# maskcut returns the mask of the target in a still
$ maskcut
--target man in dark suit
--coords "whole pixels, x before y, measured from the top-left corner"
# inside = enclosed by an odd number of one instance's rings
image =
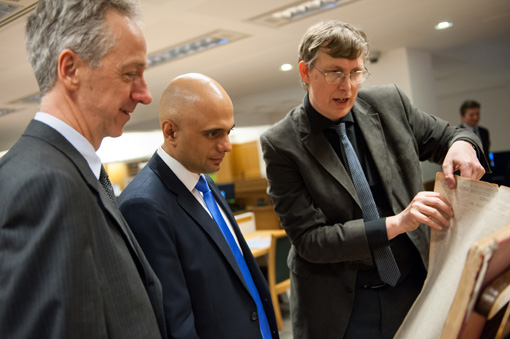
[[[459,169],[464,176],[477,179],[485,172],[475,156],[480,146],[471,132],[449,126],[446,122],[413,107],[407,97],[394,85],[359,90],[359,86],[369,75],[365,65],[369,50],[365,34],[351,25],[338,21],[325,21],[313,26],[303,36],[299,50],[299,67],[301,78],[307,90],[303,103],[290,111],[286,117],[263,134],[261,141],[267,167],[268,191],[281,222],[292,242],[288,260],[291,271],[291,313],[294,338],[392,338],[420,290],[425,279],[429,244],[429,227],[440,229],[448,225],[453,212],[448,202],[435,192],[423,192],[420,160],[442,161],[446,179],[450,187],[455,187],[454,169]]]
[[[166,323],[169,338],[202,338],[221,339],[278,338],[278,332],[267,284],[243,237],[231,211],[217,187],[209,177],[203,174],[217,172],[226,152],[232,151],[228,135],[234,126],[233,107],[229,96],[217,82],[201,74],[187,74],[176,78],[169,84],[162,95],[159,106],[159,116],[164,138],[164,142],[147,164],[120,195],[119,206],[161,282],[163,287]],[[202,191],[206,181],[210,188],[213,198]],[[214,213],[210,204],[220,207]]]
[[[480,113],[481,105],[477,101],[471,100],[467,100],[461,105],[460,110],[461,123],[459,127],[467,128],[474,132],[480,139],[482,143],[484,155],[488,158],[489,156],[490,142],[489,131],[485,128],[478,125],[480,120]]]
[[[40,109],[19,140],[0,162],[0,338],[119,338],[166,338],[161,286],[115,203],[115,198],[101,162],[95,152],[105,136],[118,136],[138,103],[147,104],[152,100],[142,74],[147,64],[145,38],[136,23],[138,8],[134,1],[84,0],[41,0],[35,12],[28,20],[26,31],[27,51],[38,81],[42,97]]]

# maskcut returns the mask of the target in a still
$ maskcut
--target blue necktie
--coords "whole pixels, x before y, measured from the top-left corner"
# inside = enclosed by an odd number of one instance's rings
[[[342,122],[336,126],[336,131],[340,137],[344,159],[348,165],[349,170],[357,193],[360,201],[364,220],[367,221],[374,220],[379,218],[379,214],[368,183],[355,151],[346,134],[345,123]],[[401,274],[392,252],[390,246],[385,246],[373,249],[374,258],[379,275],[382,281],[392,286],[396,286]]]
[[[246,283],[257,308],[260,330],[264,339],[268,339],[272,338],[271,331],[267,319],[259,294],[243,256],[231,232],[222,216],[218,206],[208,185],[204,177],[201,175],[196,187],[199,191],[203,193],[204,200],[213,218],[216,222],[225,238],[232,251]]]

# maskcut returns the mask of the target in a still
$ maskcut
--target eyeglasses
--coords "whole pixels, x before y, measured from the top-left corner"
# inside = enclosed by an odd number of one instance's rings
[[[333,85],[337,85],[341,82],[343,82],[347,75],[349,77],[351,82],[356,84],[360,84],[367,80],[370,74],[366,68],[360,71],[356,71],[347,74],[339,71],[324,73],[317,68],[312,62],[311,64],[319,73],[323,75],[327,83]]]

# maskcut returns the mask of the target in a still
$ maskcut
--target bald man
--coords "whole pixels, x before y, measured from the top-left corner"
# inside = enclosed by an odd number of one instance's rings
[[[232,151],[228,135],[234,126],[233,105],[227,93],[215,80],[200,74],[186,74],[173,79],[162,94],[159,106],[159,118],[165,141],[146,165],[122,193],[119,199],[119,207],[140,244],[163,286],[164,304],[168,338],[207,338],[216,339],[279,338],[278,332],[267,284],[246,243],[227,203],[214,183],[206,174],[218,171],[226,152]],[[196,187],[200,181],[211,189],[213,200],[219,208],[219,216],[210,210],[211,206],[203,186]]]

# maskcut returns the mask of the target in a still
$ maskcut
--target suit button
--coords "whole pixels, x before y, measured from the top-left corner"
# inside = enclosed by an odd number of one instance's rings
[[[257,312],[253,312],[251,315],[251,320],[254,321],[258,320],[258,317]]]

